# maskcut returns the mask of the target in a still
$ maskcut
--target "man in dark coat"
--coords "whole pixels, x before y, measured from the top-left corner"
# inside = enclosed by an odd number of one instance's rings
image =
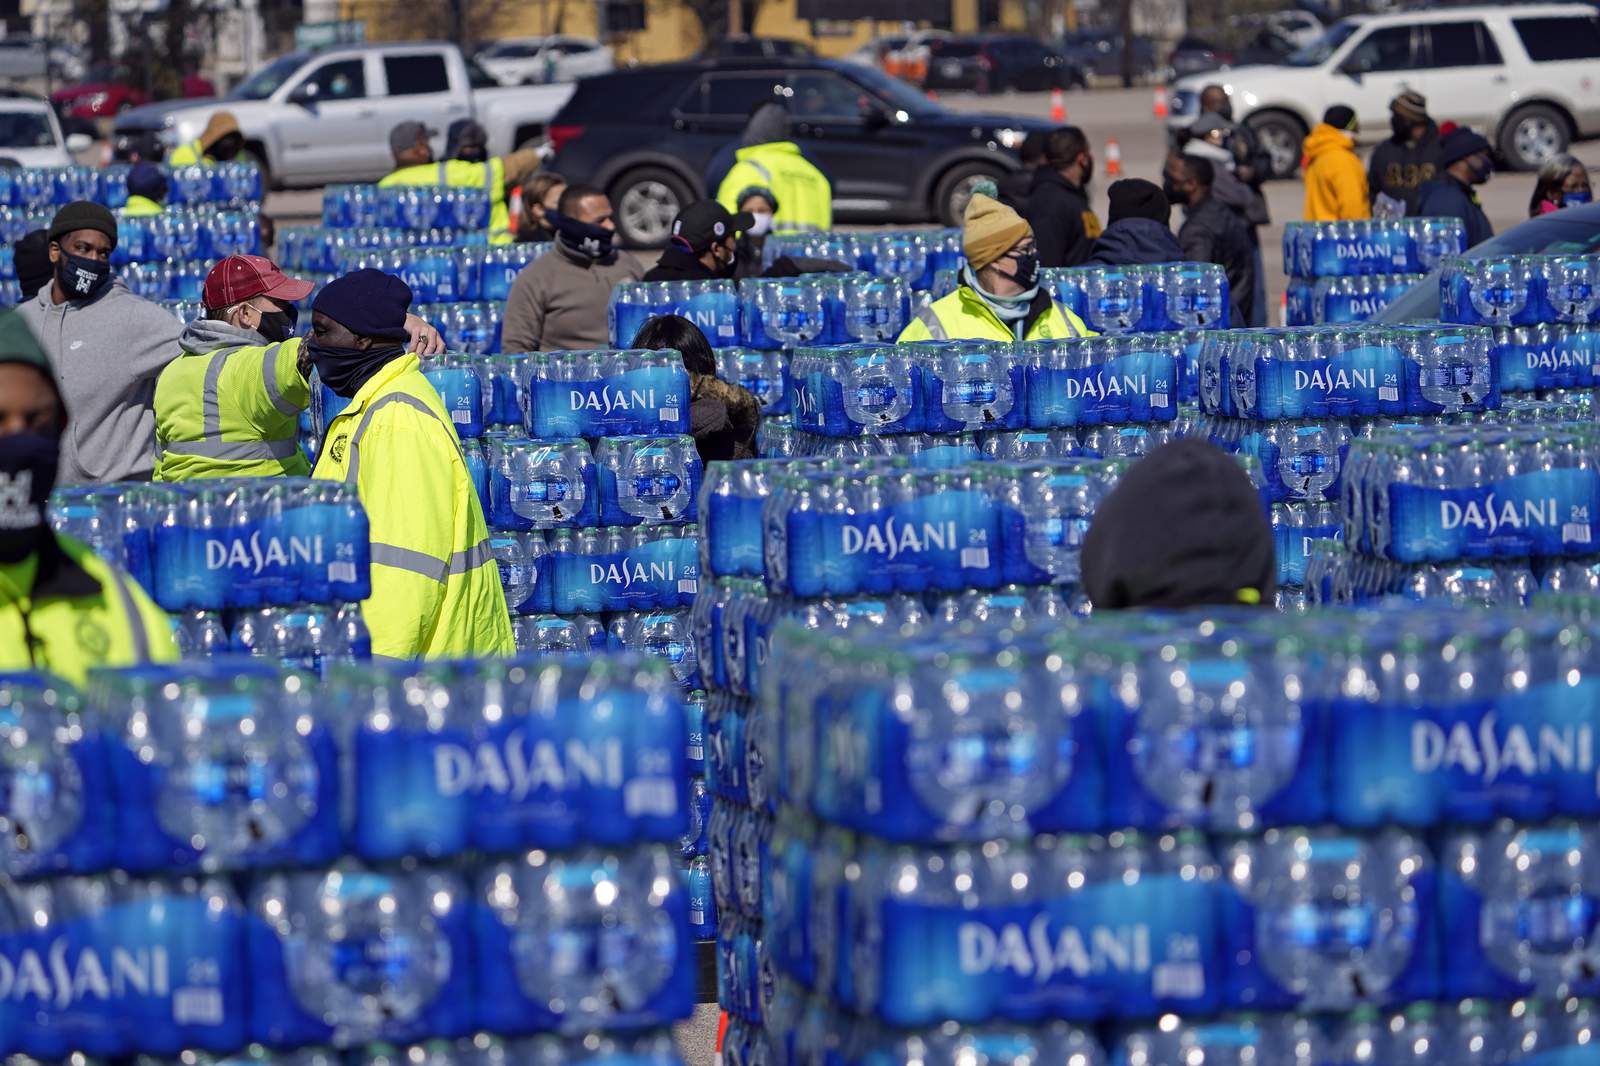
[[[1094,243],[1087,265],[1147,265],[1183,261],[1183,250],[1170,230],[1170,205],[1162,189],[1154,183],[1140,179],[1124,179],[1112,184],[1109,189],[1109,225]]]
[[[1185,206],[1185,221],[1178,234],[1178,242],[1187,261],[1215,263],[1223,267],[1229,281],[1233,322],[1249,322],[1256,297],[1256,256],[1249,230],[1237,213],[1213,196],[1214,170],[1210,160],[1192,155],[1174,156],[1168,158],[1164,181],[1168,201]]]
[[[1087,260],[1093,240],[1099,236],[1102,229],[1099,219],[1091,209],[1085,188],[1093,172],[1093,159],[1087,139],[1080,128],[1066,126],[1049,133],[1045,143],[1045,163],[1035,171],[1026,212],[1020,212],[1033,229],[1038,249],[1039,265],[1046,268],[1079,266]]]
[[[1487,182],[1493,171],[1492,149],[1486,139],[1470,129],[1456,128],[1440,140],[1441,175],[1420,187],[1418,194],[1418,215],[1460,218],[1465,226],[1468,249],[1492,237],[1494,232],[1478,198],[1476,187]]]
[[[1396,210],[1393,205],[1403,205],[1405,215],[1418,215],[1421,187],[1438,176],[1440,169],[1440,130],[1427,114],[1425,96],[1413,90],[1406,90],[1390,101],[1392,137],[1375,147],[1369,162],[1368,185],[1375,216],[1386,217]],[[1380,197],[1386,197],[1388,202],[1380,202]]]

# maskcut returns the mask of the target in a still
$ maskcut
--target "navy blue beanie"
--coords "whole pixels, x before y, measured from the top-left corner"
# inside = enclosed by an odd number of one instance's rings
[[[331,318],[355,335],[402,342],[408,339],[405,320],[412,298],[412,291],[399,277],[371,268],[365,268],[332,280],[320,290],[313,303],[313,310]]]
[[[126,187],[129,194],[146,197],[159,203],[165,203],[169,188],[167,179],[160,167],[150,161],[140,161],[132,166],[127,175]]]

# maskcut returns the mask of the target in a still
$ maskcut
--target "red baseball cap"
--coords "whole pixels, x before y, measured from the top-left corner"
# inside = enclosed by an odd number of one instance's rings
[[[262,256],[234,254],[221,259],[206,275],[203,292],[203,303],[207,310],[217,310],[262,295],[287,302],[295,302],[305,298],[315,287],[312,282],[289,278],[270,260]]]

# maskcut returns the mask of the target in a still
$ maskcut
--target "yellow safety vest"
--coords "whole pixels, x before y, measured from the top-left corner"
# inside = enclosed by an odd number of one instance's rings
[[[0,670],[48,670],[81,687],[90,668],[176,661],[179,657],[170,620],[127,573],[96,557],[86,545],[58,533],[20,563],[0,565]]]
[[[224,347],[206,353],[184,352],[165,367],[157,380],[154,404],[157,460],[154,479],[176,481],[213,477],[307,475],[311,467],[297,443],[298,416],[309,402],[309,385],[296,366],[302,340],[297,337],[278,344]]]
[[[778,201],[772,223],[773,233],[830,230],[832,222],[832,191],[827,178],[802,155],[797,144],[785,141],[762,144],[736,150],[736,162],[719,187],[717,199],[729,212],[736,212],[739,194],[755,185],[769,188]]]
[[[204,147],[198,138],[193,141],[174,147],[167,155],[166,164],[170,167],[186,166],[204,163],[209,164],[215,161],[205,153]]]
[[[899,336],[897,342],[960,340],[1016,341],[1015,332],[998,318],[987,304],[968,285],[962,284],[955,291],[919,311]],[[1025,340],[1056,339],[1097,335],[1073,312],[1052,300],[1050,311],[1040,316],[1028,329]]]
[[[121,210],[123,215],[129,217],[140,217],[156,216],[164,214],[164,206],[151,199],[143,196],[130,195],[125,205]]]
[[[349,405],[329,426],[312,476],[354,484],[367,512],[371,538],[372,594],[362,605],[375,657],[398,659],[507,655],[515,652],[509,614],[478,495],[468,472],[456,432],[435,389],[422,374],[417,356],[408,354],[393,360],[362,386]]]
[[[488,230],[489,244],[511,244],[515,237],[511,229],[505,189],[505,171],[503,159],[496,157],[482,163],[459,160],[447,160],[404,168],[394,171],[379,181],[380,188],[401,185],[440,185],[456,187],[482,187],[488,196],[491,204],[491,215]]]

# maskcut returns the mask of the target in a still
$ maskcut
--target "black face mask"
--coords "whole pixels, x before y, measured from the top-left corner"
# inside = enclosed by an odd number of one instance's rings
[[[1390,123],[1394,138],[1400,141],[1409,141],[1411,136],[1412,123],[1398,116],[1391,116]]]
[[[1170,177],[1163,177],[1163,190],[1169,203],[1179,205],[1188,203],[1188,194],[1177,187]]]
[[[0,562],[15,562],[32,553],[46,527],[46,502],[55,484],[59,462],[60,441],[58,437],[34,432],[25,432],[0,438]]]
[[[341,397],[350,398],[375,374],[394,359],[404,354],[404,345],[400,343],[376,345],[366,349],[321,344],[312,337],[305,341],[305,353],[324,385]]]
[[[613,243],[616,233],[603,227],[570,218],[557,211],[548,211],[546,217],[554,229],[560,242],[571,252],[583,258],[597,261],[608,260],[614,253]]]
[[[70,300],[90,300],[99,295],[111,281],[111,267],[109,263],[86,257],[67,254],[63,250],[61,259],[55,266],[55,277]]]
[[[1014,273],[1002,275],[1025,290],[1032,290],[1038,284],[1039,268],[1039,259],[1036,253],[1015,256],[1016,268]]]
[[[270,312],[263,312],[255,331],[271,343],[280,343],[292,338],[298,319],[298,309],[291,304],[286,310],[277,310]]]

